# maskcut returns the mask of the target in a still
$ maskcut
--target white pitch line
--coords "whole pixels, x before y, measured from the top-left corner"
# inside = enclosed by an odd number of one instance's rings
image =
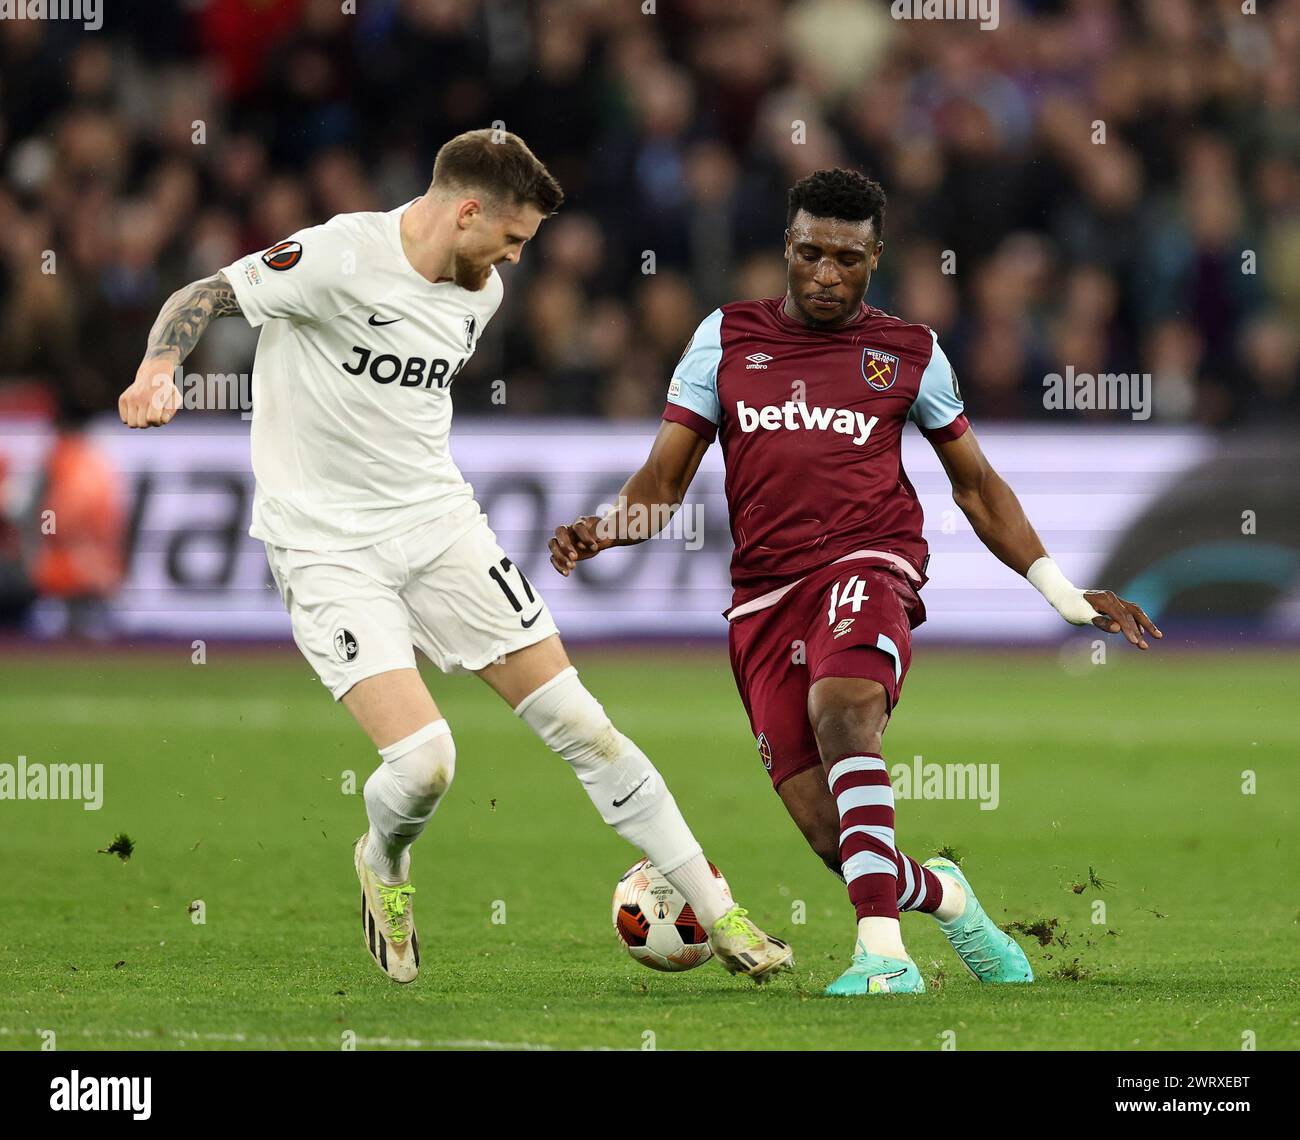
[[[351,731],[351,720],[344,715],[322,715],[323,707],[317,700],[288,703],[259,698],[189,696],[173,701],[144,700],[126,695],[118,697],[26,694],[0,697],[0,718],[42,719],[70,726],[148,728],[156,730],[208,729],[234,731],[285,731],[338,734]],[[990,740],[1006,743],[1043,737],[1049,730],[1034,723],[999,721],[992,713],[928,714],[926,724],[931,733],[970,736],[972,732],[987,734]],[[1235,743],[1240,731],[1234,726],[1212,726],[1153,714],[1144,725],[1174,741],[1202,744]],[[616,719],[626,732],[646,734],[665,730],[662,708],[624,708]],[[693,717],[692,724],[741,743],[745,727],[731,709],[719,709],[716,713]],[[1262,730],[1261,747],[1289,746],[1295,739],[1290,729]],[[1116,744],[1133,746],[1125,729],[1118,727],[1103,733]]]
[[[339,710],[334,716],[321,716],[324,706],[320,700],[296,700],[292,703],[255,698],[187,696],[172,702],[128,696],[83,696],[26,694],[0,697],[0,714],[29,719],[43,719],[68,725],[168,728],[193,728],[266,731],[289,730],[340,733],[351,727],[351,720]],[[714,717],[706,713],[692,717],[692,725],[741,734],[744,720],[737,720],[738,709],[720,709]],[[665,724],[661,709],[625,710],[618,717],[620,725],[633,725],[640,731],[662,730]],[[508,710],[494,708],[486,719],[499,720],[508,716]]]
[[[335,721],[319,716],[317,710],[289,706],[268,700],[240,700],[233,698],[188,697],[174,702],[143,701],[129,697],[47,697],[32,695],[0,699],[0,710],[29,718],[36,717],[71,725],[101,725],[160,728],[207,728],[237,730],[273,730],[291,728],[295,730],[338,732],[348,728],[348,722],[341,718]]]
[[[238,1033],[223,1033],[176,1029],[169,1029],[162,1032],[133,1029],[91,1030],[55,1030],[56,1040],[61,1036],[139,1040],[163,1043],[171,1039],[228,1044],[281,1045],[292,1043],[340,1049],[341,1039],[308,1036],[265,1037]],[[568,1051],[563,1047],[523,1042],[503,1042],[484,1039],[431,1040],[411,1038],[370,1037],[357,1036],[357,1046],[389,1047],[412,1049],[469,1049],[503,1051]],[[39,1030],[0,1026],[0,1037],[31,1037],[34,1044],[39,1041]],[[578,1047],[573,1051],[611,1051],[609,1047]]]

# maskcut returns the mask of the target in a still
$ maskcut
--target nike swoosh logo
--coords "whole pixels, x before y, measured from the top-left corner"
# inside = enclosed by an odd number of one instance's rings
[[[539,609],[531,618],[527,619],[521,618],[521,624],[522,628],[527,629],[531,628],[539,618],[542,611]]]
[[[619,807],[628,802],[644,784],[648,781],[649,777],[647,776],[627,795],[621,799],[614,799],[612,806]]]
[[[377,314],[372,314],[368,320],[368,324],[375,327],[379,327],[396,323],[404,319],[400,317],[389,320],[377,320]]]

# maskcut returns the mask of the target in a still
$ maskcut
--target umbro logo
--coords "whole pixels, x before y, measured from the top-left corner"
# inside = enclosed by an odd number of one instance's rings
[[[401,317],[386,320],[382,320],[378,319],[378,314],[372,314],[368,320],[368,324],[375,327],[382,327],[405,319]]]
[[[750,362],[747,365],[747,370],[765,370],[768,362],[775,358],[764,352],[760,351],[749,355],[745,359]]]
[[[837,639],[851,631],[855,618],[847,618],[841,620],[835,628],[833,634],[833,639]]]

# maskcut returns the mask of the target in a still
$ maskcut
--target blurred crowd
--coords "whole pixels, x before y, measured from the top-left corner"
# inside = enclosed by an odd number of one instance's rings
[[[507,277],[505,305],[454,389],[459,410],[490,410],[501,378],[511,414],[656,415],[673,365],[698,321],[720,302],[785,292],[781,247],[788,185],[817,167],[851,165],[882,181],[889,196],[883,257],[868,300],[939,332],[974,418],[1042,418],[1047,373],[1151,373],[1157,421],[1228,426],[1300,416],[1300,118],[1297,114],[1300,1],[1260,0],[1254,15],[1237,0],[1001,0],[994,32],[970,20],[896,20],[886,0],[117,0],[96,33],[62,21],[0,20],[0,409],[40,403],[69,420],[117,405],[161,302],[178,286],[338,212],[391,208],[425,190],[437,146],[460,130],[497,124],[521,134],[564,185],[568,202]],[[219,322],[189,361],[190,372],[250,372],[255,333],[238,320]]]

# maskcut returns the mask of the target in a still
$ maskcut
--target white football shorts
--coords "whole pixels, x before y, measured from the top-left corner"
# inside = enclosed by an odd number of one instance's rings
[[[548,607],[523,572],[505,555],[477,504],[471,503],[451,516],[371,546],[347,551],[319,552],[266,545],[271,571],[290,615],[295,642],[337,701],[360,680],[389,670],[416,667],[415,647],[445,673],[475,672],[517,650],[539,642],[558,632]]]

